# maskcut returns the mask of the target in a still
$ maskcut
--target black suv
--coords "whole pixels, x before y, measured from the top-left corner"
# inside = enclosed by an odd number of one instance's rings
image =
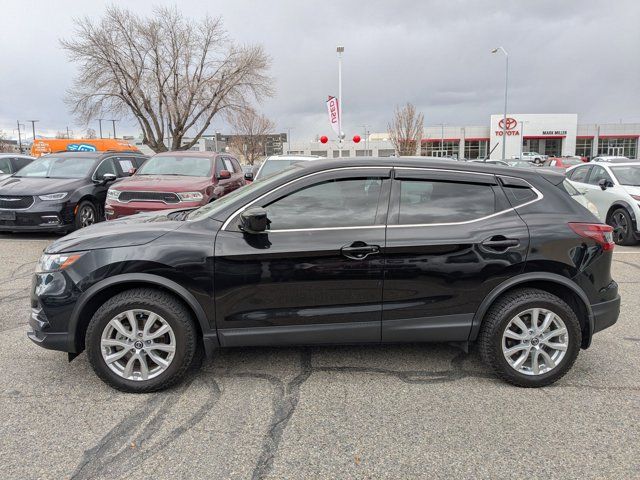
[[[58,240],[47,248],[35,273],[29,337],[43,347],[70,352],[70,358],[86,349],[93,368],[104,381],[123,391],[144,392],[162,389],[180,379],[201,346],[209,356],[223,346],[405,342],[477,342],[483,359],[505,380],[524,387],[549,385],[567,372],[581,349],[590,346],[593,334],[617,322],[620,305],[617,283],[611,279],[612,231],[579,203],[579,193],[558,173],[477,164],[408,159],[360,159],[306,162],[242,188],[202,208],[143,214],[93,226]]]
[[[104,205],[109,184],[117,179],[130,175],[130,172],[139,167],[147,158],[141,154],[132,152],[65,152],[45,155],[32,162],[10,177],[0,183],[0,231],[47,231],[64,232],[88,226],[104,219]]]

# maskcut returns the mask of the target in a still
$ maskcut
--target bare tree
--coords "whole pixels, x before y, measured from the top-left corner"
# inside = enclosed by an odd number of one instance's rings
[[[7,141],[7,137],[5,132],[3,131],[5,130],[0,130],[0,152],[4,153],[7,152],[14,152],[15,150],[14,145]]]
[[[68,136],[67,132],[63,131],[57,131],[55,137],[57,139],[64,139],[68,138]]]
[[[97,135],[95,129],[91,128],[87,128],[85,136],[85,138],[89,139],[93,139],[97,138]]]
[[[396,107],[393,119],[388,125],[388,130],[391,141],[399,156],[407,156],[416,155],[423,134],[424,116],[422,113],[417,113],[416,109],[411,103],[407,103],[404,107]]]
[[[73,113],[86,123],[107,113],[117,116],[132,115],[140,125],[143,135],[143,142],[156,152],[191,148],[211,124],[212,120],[217,114],[245,108],[251,102],[272,95],[272,79],[266,75],[271,62],[261,46],[238,46],[229,39],[220,19],[206,16],[200,20],[187,19],[174,8],[157,7],[150,17],[141,17],[126,9],[110,5],[101,20],[95,22],[87,17],[76,20],[77,29],[74,36],[60,41],[71,60],[79,64],[80,72],[66,98]]]
[[[265,116],[250,108],[247,108],[232,115],[229,120],[233,135],[230,139],[229,146],[232,152],[239,157],[244,159],[249,165],[253,165],[257,159],[265,155],[267,135],[273,133],[275,128],[275,124]]]

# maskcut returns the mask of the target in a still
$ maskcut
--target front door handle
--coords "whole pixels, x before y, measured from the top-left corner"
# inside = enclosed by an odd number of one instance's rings
[[[363,242],[355,242],[350,245],[341,247],[341,254],[346,257],[355,260],[363,260],[368,256],[374,254],[378,254],[380,251],[380,247],[377,245],[370,245]]]
[[[518,246],[520,243],[518,239],[507,238],[501,235],[497,235],[489,238],[483,241],[481,245],[488,249],[499,251],[505,251],[510,248]]]

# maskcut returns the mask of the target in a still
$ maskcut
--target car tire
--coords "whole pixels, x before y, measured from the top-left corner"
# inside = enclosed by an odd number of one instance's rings
[[[91,365],[95,372],[104,382],[121,391],[132,393],[146,393],[166,389],[180,380],[193,362],[197,349],[197,333],[193,318],[189,310],[175,297],[162,291],[145,288],[125,290],[114,296],[103,304],[94,314],[88,326],[85,338],[87,354]],[[132,328],[132,319],[136,326]]]
[[[614,228],[613,237],[614,241],[617,245],[626,246],[636,245],[637,241],[634,234],[633,227],[633,223],[630,213],[624,208],[619,208],[611,213],[607,223]]]
[[[87,200],[83,200],[78,204],[74,220],[74,225],[75,231],[86,227],[98,222],[98,212],[96,207],[91,201]]]
[[[482,360],[493,369],[500,378],[518,387],[542,387],[554,383],[567,373],[575,361],[581,346],[582,334],[578,319],[574,311],[560,298],[545,291],[533,288],[524,288],[511,291],[499,298],[490,308],[484,318],[478,341]],[[550,312],[551,319],[547,330],[542,330]],[[537,310],[538,314],[535,329],[531,320]],[[519,323],[516,319],[521,321],[526,330],[518,327]],[[526,358],[520,365],[521,359],[526,353]]]

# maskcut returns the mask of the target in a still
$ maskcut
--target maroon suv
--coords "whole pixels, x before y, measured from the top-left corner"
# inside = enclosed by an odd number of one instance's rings
[[[198,207],[217,199],[245,184],[244,174],[237,159],[229,155],[209,152],[174,151],[157,154],[148,159],[133,175],[116,183],[108,190],[105,208],[106,219],[110,220],[141,212],[174,208]]]

